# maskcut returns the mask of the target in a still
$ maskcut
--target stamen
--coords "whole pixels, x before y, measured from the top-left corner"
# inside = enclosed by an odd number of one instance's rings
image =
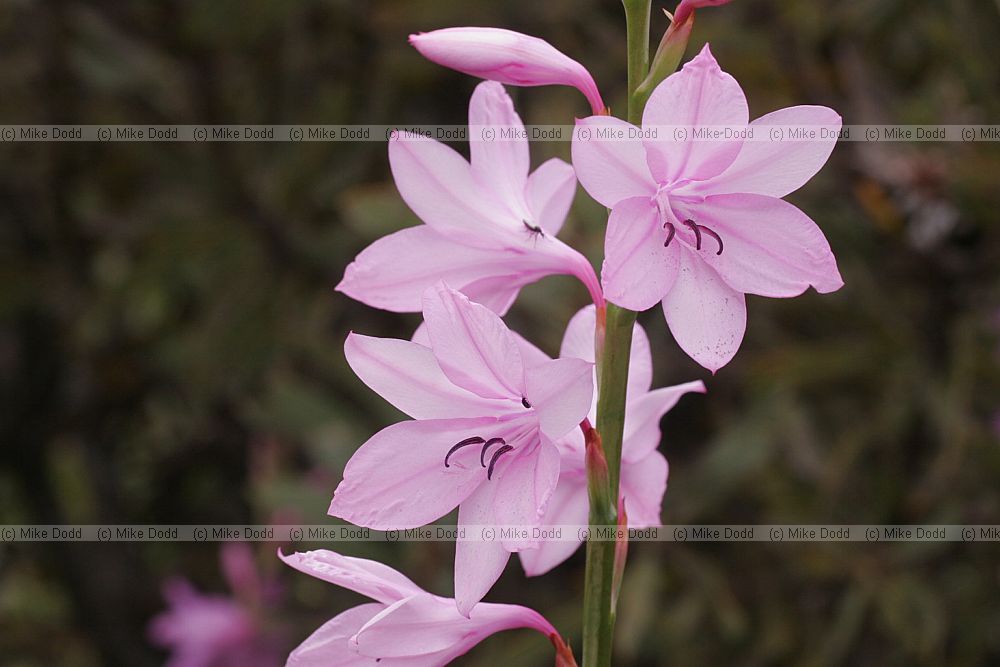
[[[526,397],[522,397],[522,404],[524,408],[529,409],[532,407],[532,406]]]
[[[684,221],[685,225],[692,229],[696,237],[696,249],[701,251],[701,233],[699,227],[693,220],[688,219]]]
[[[723,242],[720,236],[716,232],[709,228],[705,226],[701,226],[701,230],[713,237],[717,242],[719,247],[718,248],[717,255],[721,255],[723,251]]]
[[[668,247],[674,237],[676,233],[676,229],[673,224],[669,222],[664,222],[664,228],[669,228],[667,239],[664,243],[664,247]]]
[[[475,444],[481,444],[485,442],[483,438],[476,436],[475,437],[471,437],[461,441],[453,446],[448,452],[445,457],[444,464],[446,468],[449,467],[449,460],[450,456],[460,449],[467,446]]]
[[[485,456],[488,449],[491,446],[498,443],[503,445],[507,444],[503,438],[492,438],[485,443],[482,448],[480,457],[481,461],[481,466],[485,468],[486,467]]]
[[[491,480],[494,468],[495,465],[500,456],[514,449],[513,446],[506,444],[495,451],[489,464],[488,471],[488,480]]]

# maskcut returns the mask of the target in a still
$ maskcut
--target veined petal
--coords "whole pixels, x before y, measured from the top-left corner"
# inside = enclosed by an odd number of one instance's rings
[[[285,667],[371,667],[373,659],[359,654],[350,646],[350,638],[373,617],[385,608],[383,604],[367,603],[344,611],[323,625],[292,651],[287,660]]]
[[[773,297],[786,297],[799,295],[811,285],[820,293],[836,292],[843,284],[834,255],[823,233],[809,217],[795,206],[778,198],[751,194],[711,195],[685,213],[698,223],[714,229],[726,243],[721,256],[711,252],[702,253],[702,257],[735,291]]]
[[[458,612],[467,617],[500,577],[509,559],[510,553],[499,540],[473,539],[481,535],[472,535],[467,539],[456,541],[456,550],[454,574],[455,601]],[[484,484],[464,501],[459,508],[458,526],[474,526],[495,525],[494,500],[498,487],[496,478]]]
[[[526,372],[526,397],[537,413],[541,430],[552,440],[556,440],[575,427],[588,415],[593,398],[593,363],[580,359],[563,358],[547,361],[536,366],[528,368]]]
[[[545,232],[554,236],[558,234],[566,218],[575,195],[577,182],[575,173],[572,166],[557,158],[551,158],[538,167],[528,178],[525,196],[535,224],[541,227]]]
[[[621,471],[621,494],[624,499],[629,528],[642,528],[660,525],[662,500],[666,490],[669,468],[665,457],[657,451],[652,451],[644,458],[636,462],[623,463]]]
[[[645,458],[658,447],[661,437],[659,425],[662,417],[673,408],[684,394],[691,392],[705,393],[706,389],[702,381],[698,380],[674,386],[661,388],[646,393],[629,395],[626,405],[622,451],[622,461],[635,462]]]
[[[560,474],[559,480],[546,509],[543,526],[572,525],[586,525],[588,521],[589,507],[585,477],[578,473],[567,475]],[[546,573],[569,558],[579,547],[580,543],[568,539],[539,541],[537,547],[520,551],[519,556],[524,570],[527,576],[538,576]]]
[[[666,321],[677,343],[690,357],[713,373],[730,361],[741,344],[746,326],[746,308],[744,295],[732,289],[694,250],[685,246],[680,253],[680,267],[676,282],[662,303]]]
[[[351,640],[360,654],[374,658],[397,658],[421,656],[448,651],[463,642],[471,629],[469,619],[462,617],[450,602],[426,593],[422,593],[401,600],[385,608],[365,624]]]
[[[619,202],[613,209],[609,218],[605,244],[605,258],[602,271],[602,281],[605,298],[616,305],[633,310],[641,311],[650,308],[663,298],[671,288],[677,276],[679,247],[680,243],[675,240],[665,247],[667,232],[663,229],[656,206],[646,197],[636,197]]]
[[[470,153],[472,174],[481,187],[494,192],[498,201],[506,206],[510,215],[515,219],[524,219],[530,215],[525,198],[530,163],[528,141],[523,132],[523,124],[503,86],[495,81],[485,81],[477,85],[471,97],[469,111],[469,127],[519,128],[521,132],[506,133],[499,131],[493,141],[486,140],[479,129],[475,130],[474,138],[470,141]]]
[[[483,306],[470,301],[467,297],[442,283],[428,290],[423,299],[423,314],[434,353],[443,372],[454,383],[485,398],[503,398],[520,400],[525,394],[524,370],[517,343],[499,316]]]
[[[528,533],[528,537],[518,537],[502,540],[503,547],[510,552],[534,547],[538,540],[530,536],[532,530],[540,524],[550,497],[558,481],[560,465],[559,451],[554,445],[543,438],[535,453],[514,458],[493,480],[498,482],[496,494],[493,499],[495,520],[499,525],[521,527]]]
[[[706,182],[697,184],[696,190],[704,194],[750,193],[782,197],[798,189],[814,176],[827,161],[835,146],[842,121],[840,115],[830,108],[819,106],[797,106],[776,110],[749,123],[755,133],[755,140],[744,142],[736,159],[725,171]],[[814,139],[793,140],[785,133],[783,138],[771,141],[764,140],[773,126],[811,127],[819,136]]]
[[[508,410],[507,401],[486,399],[452,383],[442,371],[431,349],[420,344],[404,340],[370,337],[351,333],[345,344],[345,356],[354,373],[368,386],[400,410],[416,419],[442,419],[495,414]]]
[[[495,296],[504,295],[491,303],[498,305],[512,300],[523,282],[518,283],[518,257],[513,257],[501,247],[482,248],[465,245],[425,224],[398,231],[377,240],[360,253],[347,268],[337,290],[370,306],[396,312],[419,312],[422,307],[422,295],[429,288],[442,280],[466,293],[476,291],[477,302],[483,303]]]
[[[488,191],[481,187],[473,176],[469,163],[453,149],[437,141],[418,135],[394,136],[389,143],[389,161],[395,183],[403,199],[418,217],[437,231],[466,245],[489,248],[495,245],[497,238],[516,230],[514,221],[504,216],[502,204]]]
[[[595,350],[596,308],[589,304],[576,313],[570,321],[565,332],[560,351],[560,357],[578,358],[594,363]],[[649,390],[652,380],[652,355],[648,337],[643,327],[636,322],[633,332],[627,389],[628,396],[637,396]]]
[[[445,467],[445,458],[454,445],[471,437],[489,438],[498,436],[499,425],[494,417],[406,421],[385,428],[362,445],[346,465],[343,479],[337,488],[328,513],[358,525],[380,530],[415,528],[424,525],[445,515],[470,495],[487,477],[479,462],[479,448],[471,445],[458,450],[448,457],[449,466]]]
[[[572,160],[576,175],[581,184],[591,197],[608,208],[612,208],[620,201],[634,197],[651,197],[656,193],[657,185],[651,175],[646,162],[646,154],[638,128],[622,120],[609,116],[592,116],[577,120],[572,141]]]
[[[748,105],[742,89],[733,77],[722,71],[706,43],[702,51],[678,72],[666,78],[651,94],[643,113],[643,127],[658,126],[684,126],[686,132],[683,136],[664,128],[657,133],[657,138],[644,140],[650,170],[658,182],[673,182],[681,179],[702,180],[718,175],[733,163],[741,149],[742,141],[698,141],[691,137],[694,129],[728,125],[742,130],[749,122]]]
[[[329,550],[316,550],[305,552],[297,552],[286,556],[279,551],[279,558],[293,568],[317,578],[366,596],[384,604],[389,604],[420,592],[420,588],[401,573],[377,561],[345,556]]]

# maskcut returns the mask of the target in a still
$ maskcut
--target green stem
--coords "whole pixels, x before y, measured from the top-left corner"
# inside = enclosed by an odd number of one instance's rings
[[[608,303],[607,307],[603,342],[597,342],[601,352],[598,362],[599,392],[597,420],[604,457],[607,461],[605,482],[603,471],[588,465],[588,485],[590,504],[589,522],[591,527],[616,525],[618,492],[627,382],[633,329],[636,313]],[[615,618],[613,590],[615,571],[615,540],[587,540],[586,557],[582,655],[583,667],[609,667],[611,663]],[[644,98],[638,90],[647,73],[649,54],[649,23],[651,0],[623,0],[626,15],[628,60],[628,121],[634,124],[640,124]]]

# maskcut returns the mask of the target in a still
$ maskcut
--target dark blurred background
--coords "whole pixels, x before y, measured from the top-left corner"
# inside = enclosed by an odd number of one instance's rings
[[[0,143],[0,523],[334,523],[324,513],[345,461],[360,443],[399,415],[351,374],[341,353],[347,331],[408,338],[418,317],[379,312],[332,291],[353,255],[385,233],[417,223],[391,185],[384,142],[363,143]],[[836,294],[779,301],[750,297],[748,337],[735,360],[713,379],[676,349],[657,309],[642,316],[654,344],[657,386],[704,378],[710,394],[686,398],[662,422],[672,475],[662,515],[667,523],[1000,523],[1000,342],[1000,151],[995,143],[841,143],[819,176],[790,198],[821,224],[837,254],[847,286]],[[624,20],[616,0],[514,0],[502,3],[218,0],[211,2],[92,2],[9,0],[0,4],[0,122],[11,124],[464,123],[474,79],[432,65],[407,45],[407,33],[456,25],[504,26],[543,37],[591,69],[613,111],[624,112]],[[1000,665],[1000,544],[648,544],[633,545],[619,612],[617,665]],[[704,41],[747,91],[753,117],[790,104],[829,104],[849,123],[1000,123],[1000,4],[993,0],[739,1],[699,12],[689,58]],[[227,594],[215,544],[111,544],[0,544],[0,663],[14,665],[156,665],[166,656],[147,639],[146,624],[163,606],[163,580],[182,575],[204,592]],[[286,587],[282,604],[263,611],[260,620],[285,651],[360,597],[284,568],[266,543],[255,547],[261,572]],[[578,647],[583,554],[528,586],[515,558],[487,600],[525,603],[545,613]],[[525,290],[507,321],[554,355],[567,320],[588,299],[572,280],[553,277]],[[334,544],[346,553],[385,560],[437,594],[451,594],[452,544]],[[510,89],[527,123],[564,123],[588,113],[581,95],[567,88]],[[534,632],[485,641],[460,664],[551,664],[551,648]],[[605,212],[580,191],[562,237],[599,262]],[[569,154],[568,143],[533,143],[532,162]],[[654,2],[654,45],[667,24]]]

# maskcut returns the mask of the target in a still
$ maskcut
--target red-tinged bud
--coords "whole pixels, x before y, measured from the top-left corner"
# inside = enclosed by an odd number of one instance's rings
[[[571,648],[562,638],[559,634],[552,633],[549,638],[556,650],[555,661],[555,667],[578,667]]]
[[[671,23],[663,37],[652,60],[647,77],[638,87],[636,92],[646,98],[650,95],[657,85],[676,70],[686,49],[693,27],[696,8],[726,4],[732,0],[682,0],[671,18]]]
[[[682,0],[677,7],[674,13],[673,18],[674,22],[678,24],[684,23],[690,15],[693,15],[694,9],[703,7],[716,6],[726,4],[732,0]]]
[[[591,425],[588,419],[584,419],[580,426],[585,438],[585,458],[589,498],[593,516],[593,510],[601,510],[607,518],[607,523],[613,520],[613,507],[609,484],[609,470],[600,435],[598,431]]]

